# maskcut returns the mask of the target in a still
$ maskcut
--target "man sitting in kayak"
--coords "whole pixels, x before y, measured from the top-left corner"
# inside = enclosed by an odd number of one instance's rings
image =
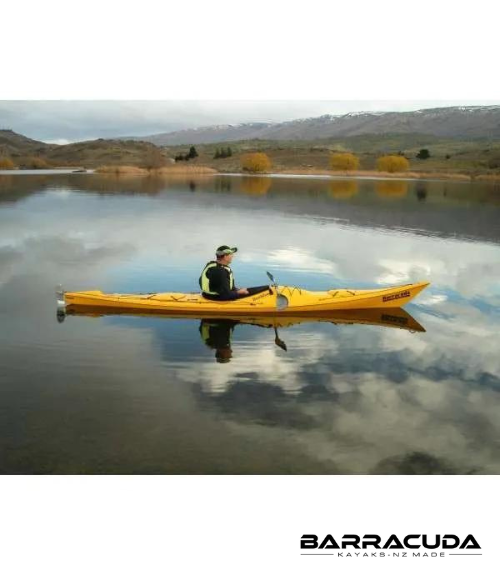
[[[208,262],[203,270],[199,279],[200,287],[202,291],[202,295],[208,299],[223,301],[233,300],[248,296],[257,294],[270,289],[268,285],[245,288],[239,288],[235,287],[233,273],[229,265],[237,251],[236,247],[230,247],[226,245],[222,245],[216,249],[216,260]]]

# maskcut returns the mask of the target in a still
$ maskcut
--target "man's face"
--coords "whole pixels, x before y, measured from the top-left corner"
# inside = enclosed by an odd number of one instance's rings
[[[224,255],[220,260],[223,265],[228,265],[232,262],[234,255],[235,254],[226,254],[228,255]]]

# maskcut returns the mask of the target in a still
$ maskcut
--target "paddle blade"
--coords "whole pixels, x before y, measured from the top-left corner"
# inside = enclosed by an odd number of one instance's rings
[[[276,285],[276,282],[273,276],[270,272],[266,271],[266,273],[268,277],[274,285],[275,283]]]
[[[284,296],[278,293],[277,298],[276,305],[278,310],[280,311],[286,309],[288,306],[288,299]]]
[[[285,351],[287,351],[287,347],[284,341],[279,338],[278,332],[276,326],[274,326],[275,336],[275,344],[279,347]]]
[[[287,351],[287,347],[284,341],[277,337],[275,339],[275,344],[286,352]]]

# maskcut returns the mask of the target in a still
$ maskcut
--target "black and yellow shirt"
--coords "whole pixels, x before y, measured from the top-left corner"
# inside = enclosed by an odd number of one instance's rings
[[[205,266],[199,279],[200,287],[204,295],[213,296],[223,299],[234,299],[237,297],[233,274],[230,267],[219,263],[215,261],[211,261]]]

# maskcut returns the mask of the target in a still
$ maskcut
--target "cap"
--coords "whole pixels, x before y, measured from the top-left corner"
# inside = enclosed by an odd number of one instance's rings
[[[239,249],[236,247],[230,247],[226,245],[223,245],[218,247],[216,251],[216,255],[219,256],[227,255],[236,253]]]

